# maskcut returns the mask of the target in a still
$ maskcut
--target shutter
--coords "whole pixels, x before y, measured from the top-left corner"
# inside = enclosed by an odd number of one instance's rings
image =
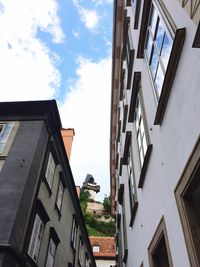
[[[44,225],[41,220],[37,213],[35,219],[32,233],[30,242],[29,247],[28,253],[31,258],[36,262],[38,257],[39,249],[42,238],[43,231],[44,227]]]

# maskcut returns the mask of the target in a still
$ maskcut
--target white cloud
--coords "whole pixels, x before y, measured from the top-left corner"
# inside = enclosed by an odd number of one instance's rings
[[[99,22],[100,17],[98,15],[96,11],[97,10],[87,9],[80,5],[78,0],[73,0],[73,3],[77,10],[80,16],[80,20],[84,23],[87,28],[91,30],[97,27]]]
[[[61,29],[59,19],[57,15],[57,11],[58,7],[56,1],[52,0],[45,0],[41,1],[37,0],[0,0],[0,42],[1,46],[0,53],[0,69],[1,77],[0,81],[1,93],[0,101],[33,99],[52,98],[56,93],[60,85],[60,75],[57,68],[57,64],[59,64],[59,57],[51,52],[45,44],[37,38],[38,30],[48,32],[52,38],[52,42],[59,43],[63,41],[64,35]]]
[[[79,37],[80,33],[74,30],[72,30],[72,33],[75,38]]]
[[[72,170],[76,183],[82,186],[83,181],[88,173],[92,174],[101,187],[101,193],[99,193],[99,197],[103,198],[105,193],[110,194],[109,183],[109,133],[110,115],[111,73],[111,58],[107,58],[97,62],[93,62],[87,59],[80,57],[79,60],[79,66],[76,72],[78,78],[73,84],[71,80],[70,90],[65,99],[64,103],[60,105],[60,111],[64,128],[71,127],[75,129],[75,135],[72,150],[71,161]]]
[[[92,2],[93,2],[97,5],[108,3],[109,4],[113,3],[113,0],[92,0]]]

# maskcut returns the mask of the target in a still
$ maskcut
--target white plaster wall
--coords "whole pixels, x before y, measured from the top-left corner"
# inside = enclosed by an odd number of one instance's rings
[[[96,260],[96,266],[99,267],[109,267],[112,266],[110,265],[115,266],[116,262],[113,260]]]
[[[199,88],[200,80],[200,49],[191,48],[196,31],[196,25],[188,16],[177,1],[171,0],[165,0],[165,4],[172,17],[174,22],[178,28],[186,27],[186,38],[168,102],[161,127],[153,125],[157,107],[156,101],[154,95],[151,81],[146,63],[144,59],[135,59],[133,71],[142,71],[142,94],[143,92],[148,129],[152,128],[152,131],[149,130],[150,140],[153,145],[153,149],[144,182],[143,188],[137,190],[139,204],[133,227],[129,227],[130,215],[128,183],[126,166],[123,166],[122,175],[120,182],[125,184],[125,190],[124,194],[125,200],[127,230],[128,242],[128,254],[127,267],[135,266],[139,266],[143,260],[144,266],[149,266],[147,250],[162,215],[164,215],[172,258],[174,266],[186,267],[190,266],[183,233],[178,212],[174,194],[174,190],[189,157],[200,132],[200,125],[199,121],[200,113],[200,92]],[[137,152],[137,145],[135,137],[135,132],[133,123],[127,123],[127,130],[132,130],[133,139],[133,153],[136,182],[138,184],[140,172],[139,160]],[[134,47],[137,47],[138,37],[138,32],[131,27]],[[124,145],[125,134],[122,134],[122,144]],[[132,17],[132,12],[130,7],[128,13]],[[144,1],[141,1],[141,12]],[[130,94],[127,95],[130,102]]]

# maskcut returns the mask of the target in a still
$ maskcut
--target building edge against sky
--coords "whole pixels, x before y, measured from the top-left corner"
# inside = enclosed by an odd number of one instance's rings
[[[114,0],[112,83],[110,144],[110,175],[112,206],[112,212],[116,215],[117,233],[117,249],[118,257],[117,266],[159,267],[166,266],[200,266],[200,256],[199,251],[200,237],[199,210],[200,184],[199,179],[200,165],[200,126],[198,122],[200,115],[200,107],[199,103],[200,95],[199,87],[200,81],[199,71],[200,67],[200,5],[199,1],[158,0],[142,0],[132,1]]]
[[[0,175],[0,200],[1,204],[0,215],[0,266],[8,267],[17,266],[36,266],[41,267],[46,266],[50,267],[57,266],[96,266],[91,247],[83,219],[72,174],[61,133],[61,122],[57,106],[54,100],[47,101],[11,102],[0,103],[0,164],[1,168]]]

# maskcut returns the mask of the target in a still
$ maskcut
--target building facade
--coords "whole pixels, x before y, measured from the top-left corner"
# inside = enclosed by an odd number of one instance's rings
[[[83,219],[72,174],[61,133],[61,123],[56,103],[54,100],[50,101],[16,102],[4,103],[0,103],[0,179],[0,266],[7,267],[18,266],[51,267],[55,266],[59,267],[74,266],[91,267],[96,266],[92,251]]]
[[[143,0],[131,1],[115,0],[114,6],[113,54],[112,75],[111,120],[110,143],[110,160],[112,211],[116,214],[117,230],[117,266],[154,267],[190,266],[195,267],[200,266],[200,216],[199,212],[200,186],[199,172],[200,168],[200,124],[198,123],[200,115],[200,92],[199,88],[200,80],[200,1],[162,0]]]

